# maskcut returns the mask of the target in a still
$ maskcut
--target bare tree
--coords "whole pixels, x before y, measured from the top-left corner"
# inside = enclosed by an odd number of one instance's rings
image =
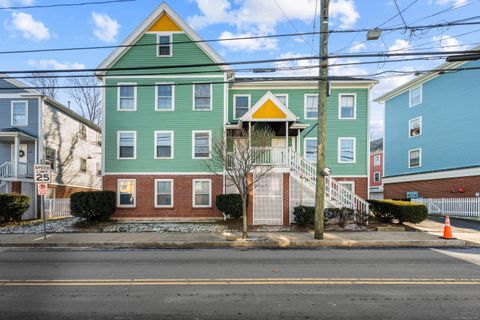
[[[31,78],[30,82],[34,87],[38,88],[37,90],[41,92],[45,96],[55,99],[59,91],[58,86],[58,79],[55,74],[39,72],[34,72],[30,75],[35,78]]]
[[[67,80],[69,88],[68,91],[70,96],[78,107],[83,117],[96,124],[100,124],[101,118],[101,93],[98,87],[99,84],[95,78],[82,78],[79,77],[75,78],[70,78]]]
[[[236,188],[240,195],[242,200],[243,220],[243,228],[242,239],[248,238],[247,207],[248,195],[252,193],[254,186],[267,176],[268,176],[273,166],[268,165],[257,165],[260,163],[265,163],[270,156],[270,149],[264,147],[271,145],[271,140],[274,135],[272,132],[266,129],[252,129],[250,133],[245,130],[238,130],[227,137],[220,136],[213,138],[211,153],[211,159],[205,160],[204,165],[210,171],[216,174],[223,168],[228,179]]]

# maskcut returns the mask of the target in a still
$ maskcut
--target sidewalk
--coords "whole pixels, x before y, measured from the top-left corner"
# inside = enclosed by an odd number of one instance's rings
[[[103,248],[154,248],[158,249],[177,248],[304,248],[321,248],[325,247],[346,248],[358,247],[369,248],[423,247],[466,247],[466,240],[444,240],[435,235],[421,232],[327,232],[323,240],[314,240],[312,233],[302,232],[277,232],[273,233],[263,232],[253,232],[249,234],[252,240],[240,240],[240,233],[230,234],[217,232],[201,233],[180,233],[170,232],[160,233],[151,232],[147,233],[67,233],[49,234],[45,241],[42,234],[0,234],[0,247],[80,247]]]
[[[466,241],[467,246],[480,246],[480,221],[472,221],[464,220],[460,219],[450,218],[452,227],[452,232],[454,237],[458,239]],[[405,223],[405,224],[422,232],[425,233],[436,236],[440,236],[443,235],[444,221],[444,217],[434,217],[426,220],[418,224],[413,224]]]

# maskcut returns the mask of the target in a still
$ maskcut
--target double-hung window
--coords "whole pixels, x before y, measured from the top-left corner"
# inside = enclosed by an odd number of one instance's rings
[[[211,138],[211,132],[209,131],[193,131],[193,158],[195,159],[210,158]]]
[[[136,179],[119,179],[117,187],[117,207],[135,207],[136,203]]]
[[[211,207],[211,198],[212,187],[211,183],[212,183],[211,179],[193,179],[193,207]]]
[[[84,158],[80,158],[80,172],[86,173],[87,171],[87,160]]]
[[[120,159],[136,159],[136,131],[119,131],[117,134],[117,141],[118,145],[117,156]]]
[[[45,164],[50,166],[50,169],[54,171],[56,171],[56,150],[52,148],[48,147],[45,147]]]
[[[421,167],[421,162],[422,150],[420,149],[412,149],[414,150],[409,150],[408,155],[409,164],[409,168],[414,168]]]
[[[287,107],[288,107],[288,94],[275,94],[275,97]]]
[[[173,179],[155,179],[155,207],[162,208],[169,208],[173,207]]]
[[[87,129],[85,125],[84,124],[80,124],[79,131],[79,135],[80,139],[85,140],[86,142],[87,138]]]
[[[28,105],[27,101],[12,101],[11,104],[11,125],[14,126],[27,126],[28,124]]]
[[[374,172],[374,182],[380,182],[380,172]]]
[[[356,139],[353,137],[343,137],[338,139],[338,162],[341,163],[355,163],[356,159]]]
[[[339,119],[355,119],[356,117],[356,95],[354,94],[340,94],[339,97]]]
[[[413,107],[422,103],[423,98],[422,89],[422,85],[418,86],[409,90],[409,107]]]
[[[409,120],[409,137],[411,137],[420,136],[422,133],[422,117],[419,117]]]
[[[136,109],[136,98],[137,92],[136,84],[118,84],[118,103],[117,110],[120,111],[135,111]]]
[[[315,138],[306,138],[305,141],[305,159],[309,161],[309,162],[316,163],[317,161],[317,139]]]
[[[379,166],[381,162],[381,160],[380,155],[375,155],[374,158],[373,165],[375,166]]]
[[[305,119],[317,119],[318,115],[318,95],[316,94],[306,94],[304,104],[305,102]]]
[[[194,104],[193,109],[196,111],[207,111],[212,110],[212,88],[211,84],[195,84],[193,85],[194,95]]]
[[[174,139],[174,135],[173,131],[155,131],[155,159],[171,159],[174,157],[173,153]]]
[[[173,111],[174,109],[174,85],[170,84],[157,84],[156,89],[156,110],[159,111]]]
[[[158,48],[157,55],[159,57],[171,57],[172,55],[172,38],[171,34],[158,34],[157,41]]]
[[[249,109],[250,107],[250,95],[234,95],[234,118],[237,119],[241,118]]]

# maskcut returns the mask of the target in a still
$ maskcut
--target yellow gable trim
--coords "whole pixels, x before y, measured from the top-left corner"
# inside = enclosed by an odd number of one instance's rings
[[[253,119],[285,119],[286,115],[272,100],[268,99],[252,116]]]
[[[166,14],[163,14],[150,28],[148,31],[159,32],[184,31]]]

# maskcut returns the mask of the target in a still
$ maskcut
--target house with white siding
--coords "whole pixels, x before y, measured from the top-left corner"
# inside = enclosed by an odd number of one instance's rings
[[[23,219],[30,219],[38,217],[36,189],[33,178],[33,164],[38,163],[49,164],[52,170],[52,182],[48,187],[48,199],[67,198],[74,192],[101,189],[101,131],[100,127],[82,117],[73,111],[54,100],[42,95],[39,91],[31,89],[17,80],[5,75],[0,75],[0,193],[19,193],[27,195],[33,200],[29,210],[24,214]]]

